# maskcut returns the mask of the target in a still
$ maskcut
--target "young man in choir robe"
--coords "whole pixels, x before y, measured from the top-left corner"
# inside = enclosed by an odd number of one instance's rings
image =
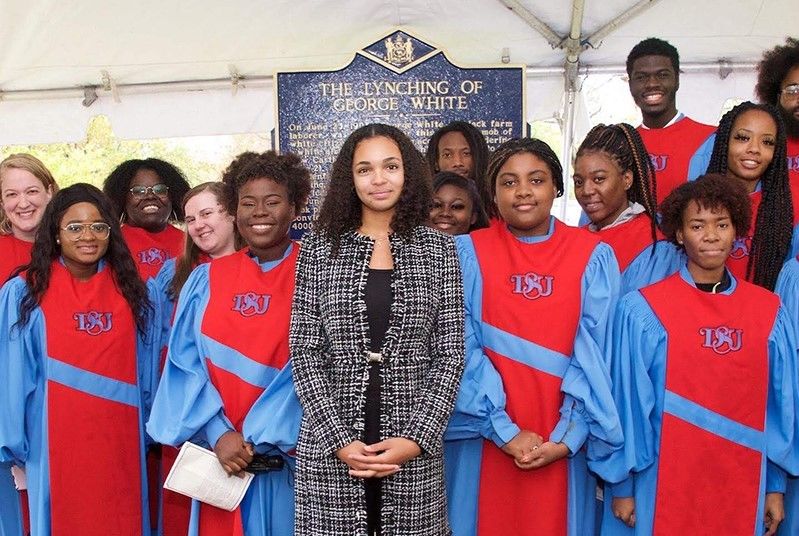
[[[658,184],[657,197],[658,205],[676,187],[684,182],[705,172],[712,146],[711,136],[715,130],[713,126],[702,124],[680,113],[677,108],[676,95],[679,88],[679,55],[677,49],[668,42],[655,38],[648,38],[635,45],[627,57],[626,64],[630,92],[642,115],[642,123],[638,128],[656,171]]]
[[[498,147],[491,159],[488,176],[495,199],[491,226],[457,238],[466,302],[466,367],[455,409],[445,440],[445,455],[450,516],[455,536],[512,534],[517,535],[580,536],[594,533],[596,480],[587,470],[586,457],[620,448],[622,440],[604,356],[608,322],[617,301],[620,275],[612,249],[594,233],[564,225],[549,214],[554,198],[563,192],[562,168],[555,154],[544,142],[534,139],[513,139]]]
[[[232,475],[248,469],[256,453],[253,444],[241,433],[253,406],[280,376],[289,359],[288,336],[298,245],[289,239],[289,227],[305,205],[310,191],[309,172],[295,155],[281,155],[269,150],[250,162],[231,179],[236,205],[236,224],[246,248],[199,266],[192,272],[181,291],[168,346],[167,360],[148,424],[148,432],[160,443],[176,446],[190,440],[212,448],[225,471]],[[261,472],[255,477],[239,507],[233,513],[195,501],[192,510],[189,534],[193,536],[289,536],[294,532],[293,479],[289,466],[292,462],[277,445],[262,446],[260,454],[269,456],[275,470]],[[259,436],[284,437],[295,434],[278,432],[266,435],[255,427],[250,434]],[[277,410],[261,404],[261,411]],[[295,426],[295,420],[285,426]]]
[[[765,52],[763,58],[758,66],[758,80],[755,90],[760,102],[777,106],[781,113],[787,132],[787,158],[789,177],[793,188],[799,187],[799,39],[788,37],[784,45],[778,46]]]
[[[613,322],[611,364],[613,388],[625,438],[624,448],[589,464],[606,482],[602,535],[749,534],[774,534],[783,516],[782,493],[784,471],[794,474],[799,470],[796,411],[799,407],[796,342],[790,320],[776,295],[733,276],[724,264],[737,235],[745,234],[750,222],[750,207],[744,188],[719,175],[708,175],[677,188],[662,205],[662,229],[667,238],[685,249],[688,261],[681,271],[659,282],[630,293],[621,299]]]

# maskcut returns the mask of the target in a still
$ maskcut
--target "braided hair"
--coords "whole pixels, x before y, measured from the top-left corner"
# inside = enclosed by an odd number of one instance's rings
[[[636,129],[627,123],[620,123],[611,125],[599,124],[591,129],[577,151],[576,158],[586,153],[600,151],[606,153],[619,167],[623,173],[629,170],[633,175],[632,185],[627,192],[628,200],[642,205],[651,222],[651,234],[653,243],[657,242],[657,190],[655,170],[642,140]]]
[[[777,127],[777,133],[773,157],[760,180],[762,198],[754,222],[751,249],[746,272],[746,279],[769,290],[773,290],[780,270],[789,250],[792,239],[793,227],[793,208],[787,166],[786,132],[781,116],[774,106],[766,104],[756,104],[747,101],[738,105],[724,115],[719,124],[707,173],[728,174],[728,154],[730,138],[734,121],[743,113],[753,110],[764,111],[772,117]]]
[[[556,197],[562,196],[564,192],[563,169],[558,157],[547,143],[539,139],[533,138],[513,138],[501,144],[493,153],[489,161],[486,173],[486,181],[491,200],[486,207],[489,217],[498,217],[499,213],[496,204],[496,181],[500,170],[512,156],[522,153],[530,153],[546,163],[552,173],[554,184],[556,188]]]

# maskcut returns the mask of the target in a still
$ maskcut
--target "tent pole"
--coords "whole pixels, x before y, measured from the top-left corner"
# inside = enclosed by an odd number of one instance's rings
[[[564,67],[564,86],[565,90],[563,132],[562,159],[564,192],[560,213],[560,220],[565,221],[566,217],[568,196],[572,165],[571,156],[573,143],[576,101],[578,97],[578,83],[581,47],[582,24],[585,4],[585,0],[573,0],[572,9],[572,16],[569,36],[563,41],[562,46],[566,51]]]
[[[564,191],[559,217],[562,221],[566,222],[567,202],[570,190],[569,185],[571,181],[572,169],[571,157],[573,142],[576,102],[579,92],[575,89],[567,89],[564,95],[564,117],[562,125],[563,131],[562,156],[562,160]]]
[[[550,46],[555,49],[561,46],[562,38],[553,31],[552,28],[538,18],[517,0],[499,0],[503,5],[513,12],[546,39]]]

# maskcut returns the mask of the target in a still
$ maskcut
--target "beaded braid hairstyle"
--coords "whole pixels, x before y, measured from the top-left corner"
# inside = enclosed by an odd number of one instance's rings
[[[526,153],[532,154],[546,163],[552,174],[557,193],[556,197],[562,196],[564,192],[564,186],[562,166],[557,156],[548,144],[540,139],[532,138],[513,138],[500,145],[492,154],[487,167],[486,180],[491,197],[491,202],[485,207],[489,217],[499,217],[496,201],[496,181],[500,170],[511,157],[517,154]]]
[[[606,153],[619,167],[623,173],[629,170],[633,175],[632,185],[627,192],[627,199],[642,205],[651,221],[651,235],[654,244],[657,240],[657,217],[656,174],[641,137],[635,128],[626,123],[608,125],[600,124],[591,129],[577,151],[576,158],[587,153],[600,151]]]
[[[787,167],[786,131],[781,116],[774,106],[766,104],[756,104],[747,101],[738,105],[724,115],[719,124],[707,173],[727,174],[728,170],[727,158],[732,127],[736,119],[746,111],[759,110],[768,113],[774,120],[777,127],[777,135],[772,159],[760,180],[761,202],[755,218],[750,251],[746,274],[746,278],[756,284],[773,291],[780,270],[789,250],[792,239],[793,225],[793,209]]]

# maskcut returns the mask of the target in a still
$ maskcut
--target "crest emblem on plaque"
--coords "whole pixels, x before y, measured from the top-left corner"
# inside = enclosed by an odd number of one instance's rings
[[[440,51],[435,47],[423,41],[405,30],[395,30],[361,50],[360,53],[381,64],[397,73],[401,73],[426,60]]]
[[[413,43],[410,37],[404,38],[401,33],[396,33],[393,40],[390,36],[385,39],[385,44],[386,50],[385,57],[385,61],[397,67],[401,67],[413,61],[414,55]]]

